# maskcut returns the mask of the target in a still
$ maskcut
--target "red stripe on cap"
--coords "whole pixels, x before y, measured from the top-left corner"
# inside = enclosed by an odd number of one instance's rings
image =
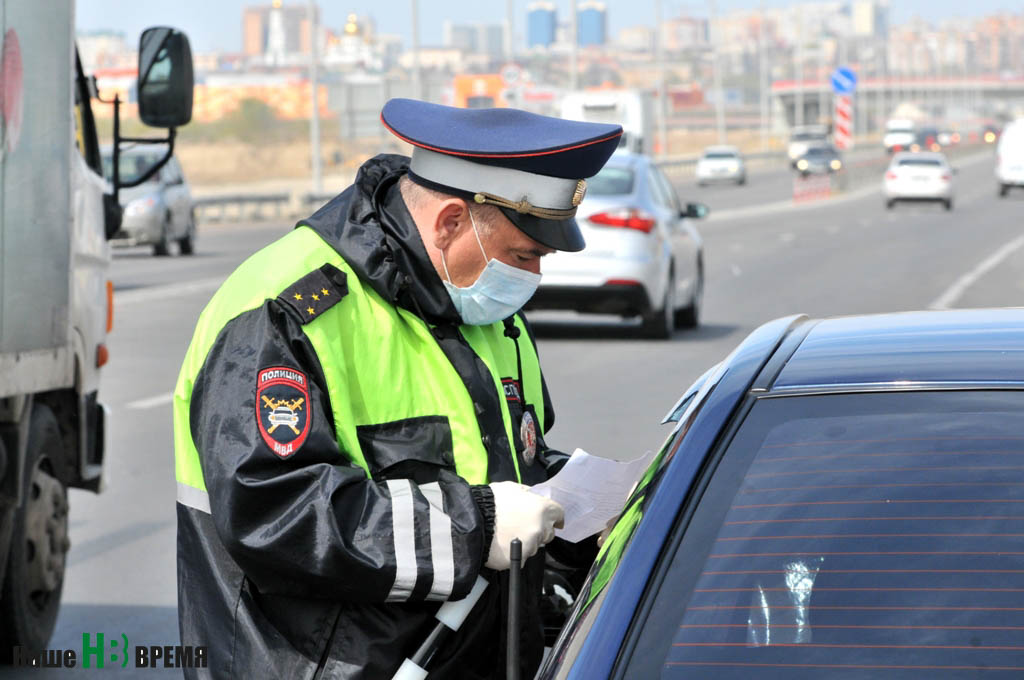
[[[380,119],[382,124],[393,134],[400,139],[415,146],[440,153],[461,157],[486,158],[517,158],[550,155],[605,142],[621,136],[622,131],[607,137],[572,146],[545,151],[526,153],[483,154],[459,152],[431,146],[409,139],[396,131],[386,123],[381,113]]]

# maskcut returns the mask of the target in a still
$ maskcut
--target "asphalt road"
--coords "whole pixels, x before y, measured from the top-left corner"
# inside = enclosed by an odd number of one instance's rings
[[[997,200],[990,158],[978,156],[961,163],[955,211],[948,213],[936,205],[909,205],[886,211],[880,192],[868,189],[815,205],[785,206],[756,193],[758,202],[774,204],[759,215],[754,211],[702,223],[708,273],[702,326],[665,341],[639,340],[633,323],[551,312],[535,318],[541,356],[558,418],[548,444],[568,450],[578,447],[612,458],[632,458],[660,445],[668,431],[658,422],[692,380],[729,353],[755,326],[793,312],[824,316],[948,307],[1020,305],[1024,288],[1024,240],[1020,229],[1024,192]],[[110,408],[104,492],[71,492],[71,549],[63,603],[51,648],[81,649],[83,633],[126,634],[130,646],[176,644],[175,493],[171,431],[170,394],[195,321],[218,282],[250,253],[287,230],[284,224],[202,227],[195,257],[152,258],[143,248],[117,252],[113,266],[116,309],[111,355],[100,395]],[[180,671],[137,671],[130,667],[102,674],[180,678]],[[32,677],[67,678],[90,670],[33,670]],[[717,189],[695,190],[685,198],[713,202]],[[720,188],[737,198],[759,186],[756,178],[748,188]]]

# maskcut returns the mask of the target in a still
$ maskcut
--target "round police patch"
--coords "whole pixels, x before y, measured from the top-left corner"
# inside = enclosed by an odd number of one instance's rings
[[[526,464],[530,465],[534,460],[536,453],[537,437],[535,421],[530,411],[525,411],[521,420],[520,433],[520,438],[523,445],[523,457]]]
[[[304,373],[287,367],[273,367],[260,370],[257,377],[256,412],[260,434],[269,448],[281,458],[288,458],[300,449],[309,433],[311,421],[309,401],[308,379]]]

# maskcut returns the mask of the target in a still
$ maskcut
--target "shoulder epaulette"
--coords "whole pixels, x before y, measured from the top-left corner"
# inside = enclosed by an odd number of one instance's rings
[[[326,264],[307,274],[286,289],[278,296],[278,300],[293,309],[299,316],[305,325],[338,303],[348,292],[346,274],[331,264]]]

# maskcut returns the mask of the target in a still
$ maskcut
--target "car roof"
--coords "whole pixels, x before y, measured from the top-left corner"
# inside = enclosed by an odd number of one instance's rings
[[[893,162],[910,158],[929,160],[936,160],[941,162],[945,162],[946,158],[944,154],[936,152],[925,152],[899,152],[893,155]]]
[[[712,145],[714,146],[709,146],[704,149],[704,153],[732,153],[737,154],[740,152],[736,146],[728,145]]]
[[[649,164],[651,163],[651,158],[643,154],[639,154],[628,150],[619,149],[613,153],[603,167],[611,166],[622,167],[632,167]]]
[[[123,144],[120,151],[121,155],[137,155],[141,154],[150,155],[157,153],[164,154],[167,150],[167,144],[151,143],[136,143],[132,144]],[[111,144],[103,144],[100,148],[101,154],[105,156],[112,156],[113,148]]]
[[[806,334],[781,368],[770,387],[771,392],[827,388],[842,391],[869,386],[887,390],[934,385],[962,386],[966,384],[1024,387],[1024,308],[932,311],[832,318],[803,324]]]

